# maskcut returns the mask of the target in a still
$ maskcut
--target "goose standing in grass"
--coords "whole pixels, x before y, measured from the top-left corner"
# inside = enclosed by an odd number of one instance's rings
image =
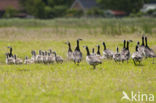
[[[14,54],[15,64],[19,65],[17,64],[23,64],[23,60],[19,58],[15,57],[17,56],[15,55]]]
[[[126,50],[126,40],[124,40],[123,43],[123,48],[121,52],[122,55]]]
[[[57,55],[55,51],[53,51],[53,53],[55,56],[55,60],[57,63],[61,63],[62,65],[63,61],[63,58],[61,56]]]
[[[153,58],[153,65],[154,63],[154,58],[156,58],[156,55],[154,51],[148,46],[147,37],[145,37],[145,57],[148,58]]]
[[[48,53],[48,63],[51,64],[55,62],[55,58],[52,54],[51,56],[51,53]]]
[[[48,60],[47,51],[43,51],[45,52],[42,52],[43,58],[43,63],[46,64],[48,63]]]
[[[138,50],[138,44],[136,47],[136,51],[132,54],[132,58],[135,65],[136,65],[136,62],[139,62],[139,65],[142,60],[143,56],[142,55]]]
[[[36,57],[36,62],[38,63],[42,63],[43,61],[42,51],[40,50],[39,49],[39,53]]]
[[[138,47],[138,52],[140,52],[142,56],[143,56],[147,55],[145,54],[145,50],[144,39],[145,39],[143,35],[142,38],[142,42],[141,47],[139,44]]]
[[[100,49],[100,45],[97,45],[97,51],[96,56],[101,60],[104,58],[101,56]]]
[[[6,53],[6,64],[15,64],[15,60],[14,57],[9,57],[9,53]]]
[[[129,44],[130,41],[127,41],[127,46],[125,50],[123,50],[121,54],[121,58],[122,62],[127,61],[127,64],[130,57]]]
[[[9,52],[8,56],[11,57],[13,57],[12,51],[13,51],[12,47],[7,47],[9,48]]]
[[[31,59],[36,63],[37,62],[36,59],[36,53],[33,49],[31,52],[32,55]]]
[[[68,46],[68,51],[67,56],[68,60],[73,60],[73,52],[71,48],[71,45],[69,41],[66,42],[66,43]]]
[[[108,59],[112,59],[113,57],[113,52],[110,50],[106,48],[106,45],[104,41],[103,43],[104,49],[103,54],[103,58]]]
[[[26,56],[24,62],[24,64],[33,64],[35,62],[31,59],[28,59],[28,56]]]
[[[98,64],[102,64],[102,61],[96,56],[90,55],[89,49],[88,46],[84,46],[84,48],[86,48],[87,53],[86,60],[88,64],[93,66],[94,69],[96,69],[96,67]]]
[[[79,63],[81,62],[82,58],[82,52],[80,51],[79,42],[80,41],[83,39],[78,39],[77,41],[77,45],[74,52],[73,53],[73,59],[74,63],[80,64]]]
[[[113,58],[115,62],[120,62],[121,60],[121,54],[119,52],[119,48],[117,46],[116,50],[116,53],[114,53]]]

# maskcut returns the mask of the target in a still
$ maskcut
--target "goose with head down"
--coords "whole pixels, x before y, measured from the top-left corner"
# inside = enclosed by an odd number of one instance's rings
[[[56,63],[61,63],[62,65],[63,61],[63,58],[61,56],[57,55],[55,51],[53,51],[54,56],[55,54],[55,59]]]
[[[93,66],[94,69],[96,69],[96,67],[98,64],[102,64],[102,61],[96,56],[90,55],[89,49],[88,46],[84,46],[84,48],[86,48],[87,53],[86,60],[88,64]]]
[[[15,63],[15,64],[19,65],[17,64],[23,64],[23,60],[19,58],[18,59],[16,55],[14,55]]]
[[[79,42],[80,41],[83,39],[78,39],[77,41],[77,45],[74,52],[73,53],[73,59],[74,63],[80,64],[79,63],[81,62],[82,58],[82,52],[80,51]]]
[[[136,64],[138,61],[140,65],[140,61],[141,62],[143,57],[141,53],[138,51],[138,43],[136,46],[136,51],[131,55],[133,56],[131,56],[135,65],[136,65]]]
[[[28,56],[26,56],[24,62],[24,64],[33,64],[35,62],[31,59],[28,59]]]

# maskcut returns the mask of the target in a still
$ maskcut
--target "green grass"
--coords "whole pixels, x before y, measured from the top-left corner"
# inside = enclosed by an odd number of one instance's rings
[[[28,20],[10,19],[8,20],[0,20],[0,26],[1,24],[0,33],[0,103],[57,103],[129,103],[127,100],[121,101],[122,91],[126,91],[130,95],[130,91],[145,93],[150,93],[156,95],[156,64],[152,64],[152,59],[144,59],[141,66],[135,66],[131,60],[127,63],[116,63],[112,60],[104,60],[102,64],[97,66],[97,69],[93,70],[91,66],[87,64],[85,60],[86,52],[84,48],[82,48],[83,45],[88,45],[90,49],[94,47],[95,49],[97,44],[101,44],[101,53],[103,49],[102,42],[105,41],[107,46],[112,50],[115,51],[117,45],[121,51],[122,46],[122,42],[125,38],[127,40],[132,39],[133,43],[130,44],[130,48],[131,54],[135,49],[136,42],[141,40],[141,35],[135,28],[133,33],[125,31],[123,36],[123,34],[117,35],[119,34],[113,31],[113,35],[106,35],[109,33],[105,33],[102,35],[100,28],[102,28],[100,21],[108,23],[108,28],[110,27],[108,22],[112,22],[111,19],[107,20],[103,19],[98,19],[94,20],[96,22],[92,24],[84,24],[89,26],[89,30],[86,26],[81,25],[81,23],[89,22],[94,21],[92,19],[82,22],[85,19],[71,19],[67,20],[63,19],[50,20]],[[5,65],[5,54],[8,50],[7,46],[12,46],[14,54],[23,59],[27,56],[31,57],[30,50],[36,50],[36,51],[40,49],[45,50],[51,49],[55,50],[58,54],[62,56],[65,60],[63,64],[54,64],[46,65],[42,64],[20,65]],[[78,67],[72,62],[66,60],[67,46],[63,43],[68,40],[71,41],[72,47],[74,50],[76,43],[76,38],[81,38],[84,40],[80,43],[83,56],[83,60]],[[128,28],[131,24],[126,23],[128,22],[133,21],[138,21],[135,25],[139,25],[138,22],[144,20],[148,25],[155,24],[155,23],[146,18],[142,19],[123,19],[119,25],[122,25],[123,21],[125,22]],[[152,35],[148,35],[149,39],[149,44],[156,52],[156,33],[152,32]],[[154,25],[151,29],[154,31],[156,28]],[[113,21],[117,22],[120,20],[112,19]],[[69,25],[73,21],[73,27]],[[57,29],[53,27],[57,23]],[[19,28],[18,24],[23,24]],[[38,21],[35,25],[34,21]],[[45,25],[40,25],[41,22]],[[95,25],[96,29],[93,29]],[[145,32],[142,29],[141,32]]]

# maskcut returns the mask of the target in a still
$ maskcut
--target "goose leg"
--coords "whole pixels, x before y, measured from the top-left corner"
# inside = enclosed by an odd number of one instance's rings
[[[93,69],[96,69],[96,66],[94,64]]]
[[[151,64],[155,64],[154,61],[154,56],[153,58],[153,63]]]
[[[134,59],[133,60],[133,61],[136,66],[136,63]]]

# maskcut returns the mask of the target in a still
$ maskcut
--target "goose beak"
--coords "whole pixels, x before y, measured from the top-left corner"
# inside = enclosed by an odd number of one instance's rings
[[[83,48],[86,48],[88,46],[83,46]]]
[[[129,40],[129,42],[133,42],[133,40]]]
[[[82,41],[83,39],[78,38],[80,39],[77,40]]]
[[[65,44],[69,44],[69,41],[68,41],[66,42],[65,43]]]
[[[101,45],[96,45],[96,47],[99,47]]]

